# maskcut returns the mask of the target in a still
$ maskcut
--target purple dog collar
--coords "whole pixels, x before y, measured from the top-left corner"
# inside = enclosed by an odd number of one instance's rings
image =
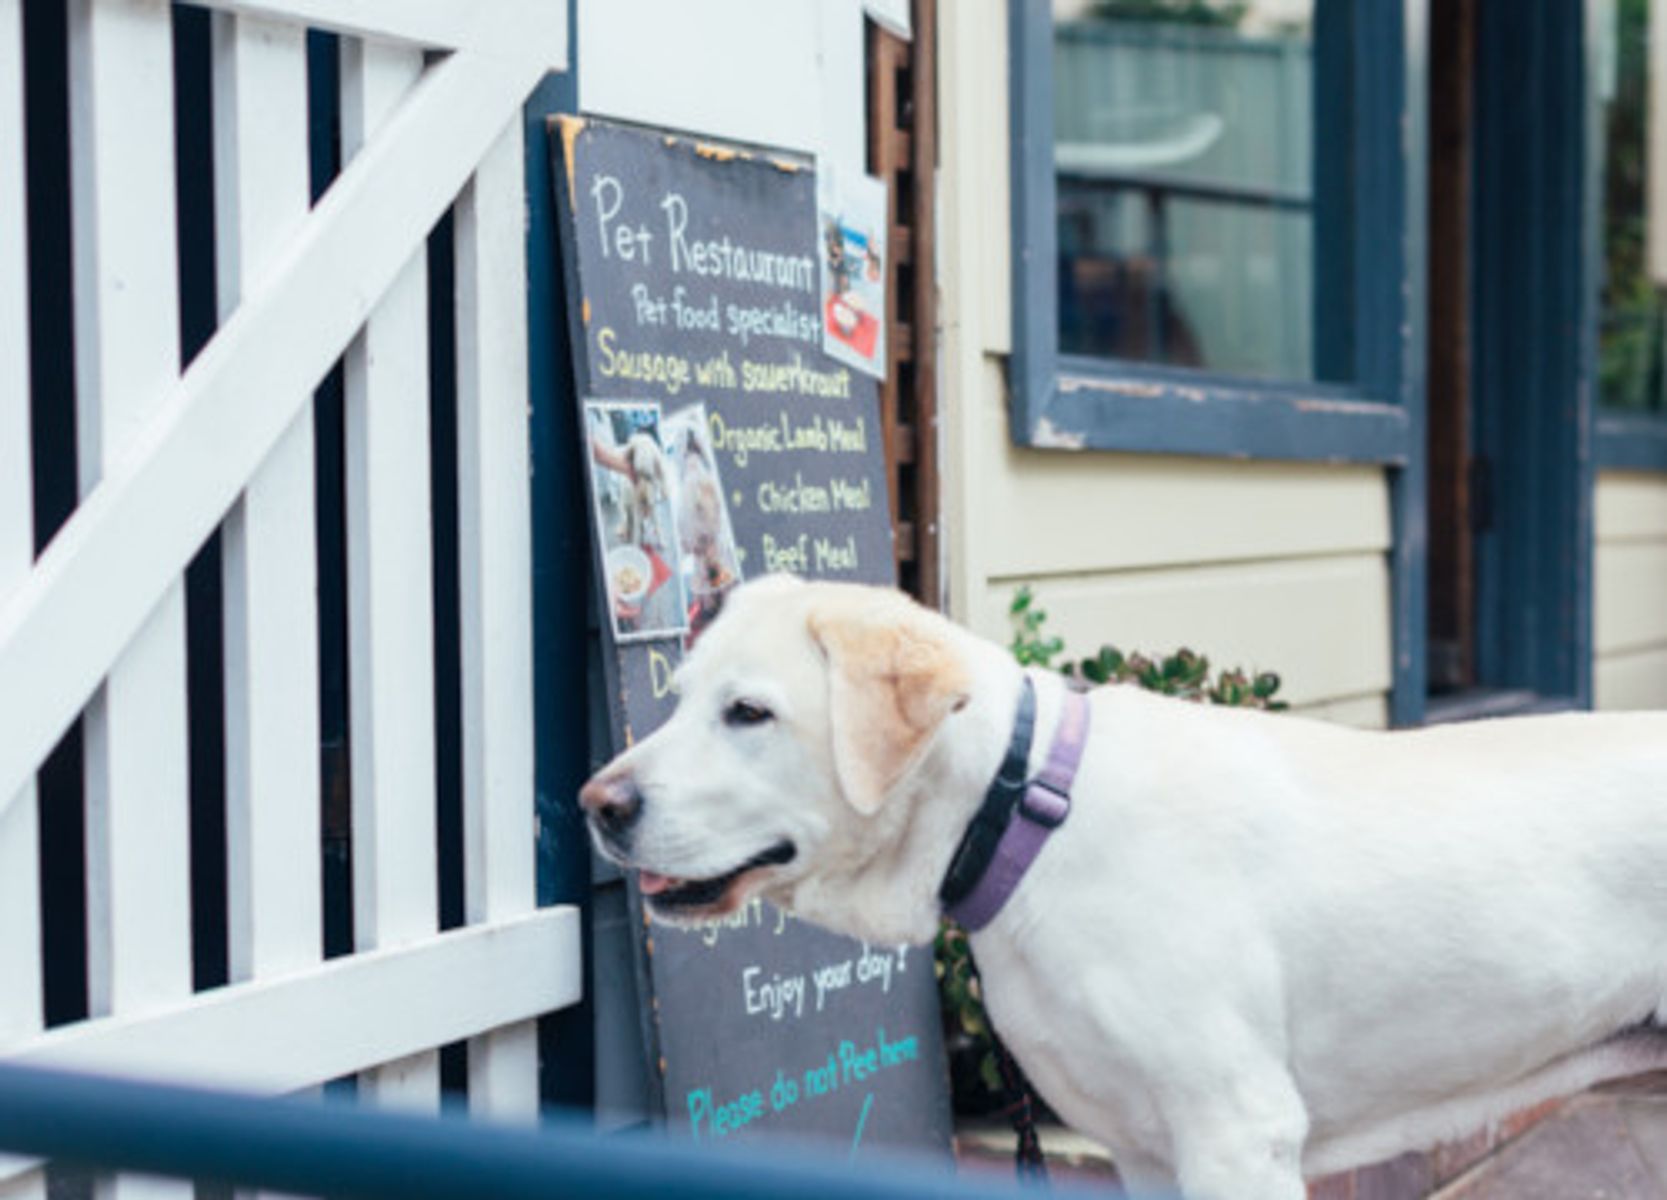
[[[1086,696],[1074,690],[1065,691],[1062,711],[1046,760],[1038,774],[1023,786],[984,872],[963,897],[946,906],[946,913],[971,933],[981,929],[992,920],[1008,900],[1054,830],[1064,822],[1070,811],[1070,793],[1085,745],[1090,722],[1090,705]]]

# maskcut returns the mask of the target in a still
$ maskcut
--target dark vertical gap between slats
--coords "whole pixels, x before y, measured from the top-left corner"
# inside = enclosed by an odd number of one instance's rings
[[[352,870],[346,572],[344,377],[338,361],[314,393],[315,509],[319,620],[320,753],[322,824],[323,933],[326,957],[338,957],[353,951]],[[309,127],[309,172],[312,197],[315,205],[341,171],[339,39],[334,35],[310,29],[307,36]]]
[[[464,838],[461,688],[455,243],[454,216],[449,210],[436,224],[427,241],[432,567],[438,913],[440,929],[460,927],[465,919]],[[443,1099],[467,1104],[468,1044],[457,1042],[441,1047],[439,1055],[440,1087]]]
[[[36,552],[44,548],[75,510],[78,490],[76,442],[70,191],[67,16],[60,0],[26,0],[23,6],[28,278],[31,364],[31,445]],[[84,776],[81,723],[75,722],[37,771],[41,879],[40,891],[45,1021],[51,1027],[84,1019],[88,1013],[84,829]]]
[[[457,381],[455,303],[454,220],[449,211],[436,225],[427,241],[430,412],[430,460],[435,716],[438,920],[441,929],[455,928],[464,922],[462,751],[457,442]]]
[[[190,879],[194,987],[199,990],[225,985],[229,977],[226,841],[224,635],[220,533],[216,530],[193,559],[186,571],[186,634],[190,828]],[[189,364],[213,336],[217,326],[213,137],[211,14],[203,8],[173,8],[175,184],[181,363]]]

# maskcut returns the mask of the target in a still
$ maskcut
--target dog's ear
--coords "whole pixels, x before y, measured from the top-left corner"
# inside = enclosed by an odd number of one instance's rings
[[[970,697],[970,677],[936,618],[900,596],[854,591],[818,598],[808,617],[809,632],[828,657],[829,703],[833,757],[840,786],[849,803],[865,816],[877,811],[891,790],[926,750],[933,733],[947,716],[965,706]]]

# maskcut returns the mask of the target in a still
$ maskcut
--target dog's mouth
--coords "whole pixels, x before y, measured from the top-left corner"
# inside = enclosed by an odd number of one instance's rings
[[[683,879],[643,869],[638,872],[638,889],[657,913],[673,916],[691,917],[710,914],[721,914],[728,909],[732,891],[743,876],[752,871],[789,864],[797,857],[797,849],[791,841],[783,839],[749,858],[728,872],[703,879]]]

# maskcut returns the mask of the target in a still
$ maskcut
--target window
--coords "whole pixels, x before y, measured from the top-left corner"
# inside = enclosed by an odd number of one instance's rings
[[[1651,162],[1667,161],[1667,79],[1661,79],[1662,56],[1649,53],[1652,37],[1662,46],[1667,29],[1651,27],[1667,22],[1667,5],[1649,0],[1616,0],[1607,10],[1603,38],[1603,203],[1602,212],[1603,272],[1599,343],[1599,452],[1603,466],[1667,469],[1667,177],[1659,164],[1652,189]]]
[[[1011,0],[1014,59],[1015,344],[1011,379],[1015,440],[1035,446],[1405,463],[1411,441],[1406,382],[1409,349],[1406,162],[1402,14],[1400,4],[1303,0]]]
[[[1351,363],[1317,361],[1316,352],[1348,339],[1346,327],[1317,344],[1314,331],[1335,311],[1347,321],[1347,305],[1317,305],[1315,160],[1316,142],[1313,0],[1284,4],[1256,14],[1245,5],[1162,5],[1143,0],[1056,1],[1053,52],[1060,351],[1272,378],[1348,380]],[[1334,223],[1347,232],[1348,181],[1332,171]],[[1347,256],[1347,236],[1331,238],[1330,250]],[[1330,280],[1347,279],[1347,263]]]

